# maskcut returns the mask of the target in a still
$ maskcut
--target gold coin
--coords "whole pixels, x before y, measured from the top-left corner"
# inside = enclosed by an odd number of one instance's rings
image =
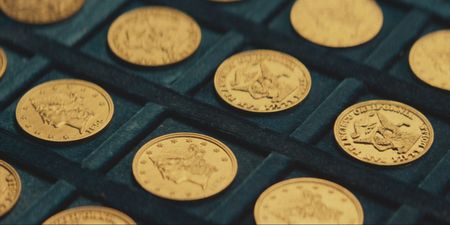
[[[305,99],[311,88],[311,77],[309,71],[302,63],[292,56],[280,52],[269,50],[254,50],[240,53],[233,56],[223,62],[217,70],[215,75],[214,82],[215,88],[219,96],[227,103],[235,107],[246,111],[262,113],[275,112],[285,110],[295,106]]]
[[[48,24],[57,22],[61,21],[70,17],[80,10],[84,4],[84,0],[56,0],[58,1],[52,0],[0,0],[0,7],[4,14],[16,21],[29,24]]]
[[[430,148],[434,139],[434,132],[431,124],[425,116],[414,108],[399,102],[384,100],[372,100],[359,103],[349,107],[340,114],[335,123],[334,128],[334,136],[341,148],[351,156],[359,160],[372,164],[387,166],[399,165],[411,162],[423,156]]]
[[[154,139],[142,146],[135,156],[133,162],[133,173],[136,180],[144,189],[157,196],[168,199],[181,201],[185,201],[203,199],[219,193],[232,183],[237,173],[237,160],[232,152],[226,145],[215,139],[205,135],[193,133],[171,133]]]
[[[0,47],[0,77],[1,79],[4,74],[6,70],[7,64],[7,57],[4,51]]]
[[[10,211],[17,202],[20,196],[21,190],[21,181],[19,175],[13,167],[4,161],[0,160],[0,217],[1,217]]]
[[[314,178],[295,178],[286,180],[273,185],[262,193],[255,204],[254,213],[255,220],[257,224],[363,224],[364,218],[363,208],[357,198],[349,191],[343,187],[335,183],[326,180]]]
[[[122,15],[115,20],[108,31],[108,43],[111,50],[120,58],[130,63],[145,66],[160,66],[172,64],[182,61],[192,55],[199,47],[201,40],[201,29],[194,19],[188,15],[178,10],[167,7],[156,7],[144,7],[133,10]]]
[[[450,29],[433,32],[419,39],[413,46],[409,55],[409,63],[412,70],[417,77],[426,83],[432,86],[446,90],[450,90]]]
[[[95,135],[106,127],[110,122],[113,116],[114,111],[114,107],[112,99],[106,91],[95,84],[85,81],[79,80],[63,79],[51,81],[38,85],[27,92],[20,100],[17,105],[16,112],[16,118],[19,125],[25,132],[37,138],[48,141],[57,142],[68,142],[83,139]]]
[[[127,215],[117,210],[111,208],[96,206],[83,206],[62,211],[51,217],[44,222],[43,225],[60,224],[78,224],[82,225],[103,224],[128,224],[132,225],[137,223]]]
[[[383,13],[376,1],[372,0],[298,0],[293,6],[291,12],[291,22],[295,30],[304,38],[316,44],[331,47],[350,47],[362,44],[372,39],[378,34],[382,27],[383,23]]]

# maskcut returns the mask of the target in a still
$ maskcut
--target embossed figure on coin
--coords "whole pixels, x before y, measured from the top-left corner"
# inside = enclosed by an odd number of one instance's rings
[[[287,224],[297,224],[297,223],[305,220],[314,221],[320,224],[339,224],[340,218],[344,213],[337,209],[328,206],[324,203],[320,194],[315,194],[312,192],[307,190],[305,191],[301,191],[299,195],[293,196],[292,201],[288,202],[279,209],[274,211],[273,215],[281,220]]]
[[[16,118],[19,124],[24,131],[37,138],[49,141],[60,142],[74,141],[89,137],[99,132],[107,126],[113,117],[114,107],[111,97],[100,87],[91,83],[79,80],[57,80],[42,84],[32,89],[23,96],[19,102],[16,109]]]
[[[1,217],[10,211],[19,199],[21,190],[21,181],[19,176],[12,166],[1,160],[0,161],[0,217]]]
[[[13,19],[23,23],[36,24],[47,24],[61,21],[71,16],[80,10],[84,3],[84,0],[65,0],[61,1],[49,0],[0,0],[0,7],[5,14],[9,17]]]
[[[214,83],[217,92],[222,99],[231,105],[240,109],[253,112],[272,112],[281,111],[292,107],[300,103],[308,94],[311,87],[311,78],[309,72],[303,64],[291,56],[281,53],[269,50],[257,50],[240,53],[229,58],[218,68],[215,76]]]
[[[163,154],[156,156],[149,156],[150,159],[158,169],[164,179],[169,180],[177,184],[184,182],[190,182],[201,186],[204,191],[207,188],[208,182],[211,176],[218,171],[218,168],[210,164],[204,159],[206,151],[195,144],[190,144],[187,151],[169,153]]]
[[[155,138],[140,148],[133,161],[133,174],[139,184],[148,191],[160,197],[169,199],[182,201],[202,199],[216,194],[225,189],[233,180],[237,172],[237,161],[234,155],[230,149],[222,143],[210,137],[204,135],[193,133],[172,133]]]
[[[111,208],[96,206],[83,206],[62,211],[44,221],[43,225],[47,225],[58,224],[65,225],[78,224],[82,225],[103,224],[122,224],[133,225],[137,223],[127,215],[117,210]]]
[[[317,44],[329,47],[350,47],[365,43],[375,37],[381,29],[383,22],[383,14],[381,9],[374,0],[298,0],[291,9],[291,22],[294,28],[301,36],[310,41]]]
[[[272,103],[278,103],[282,101],[296,90],[299,87],[288,83],[290,76],[287,74],[275,74],[271,72],[269,68],[264,61],[251,66],[239,69],[236,72],[234,81],[232,81],[230,85],[233,90],[248,92],[255,100],[266,98],[270,99]]]
[[[418,40],[413,46],[410,52],[409,59],[409,63],[412,70],[419,79],[432,86],[450,91],[450,30],[439,30],[426,35]]]
[[[314,178],[295,178],[280,182],[271,186],[260,195],[255,205],[254,212],[255,220],[257,224],[362,224],[364,216],[362,208],[359,202],[354,195],[344,188],[334,183],[325,180]]]
[[[334,131],[336,140],[343,149],[352,156],[360,160],[370,163],[380,165],[397,165],[407,163],[419,158],[427,152],[433,141],[433,130],[431,125],[427,119],[418,111],[406,105],[397,102],[381,100],[373,100],[354,105],[343,111],[336,121]]]
[[[57,96],[49,98],[39,99],[30,99],[30,102],[33,107],[40,116],[43,123],[48,124],[56,128],[59,128],[63,126],[69,126],[79,130],[79,133],[82,134],[87,131],[88,126],[92,121],[95,117],[94,111],[88,108],[84,105],[84,101],[83,97],[73,92],[66,93],[62,93]]]
[[[144,7],[126,13],[121,16],[111,25],[108,35],[108,43],[112,51],[120,58],[130,63],[145,66],[161,66],[176,63],[188,57],[196,51],[200,44],[201,38],[201,30],[197,23],[189,16],[178,10],[166,7]]]
[[[366,114],[363,118],[356,120],[354,124],[355,128],[355,132],[351,134],[351,136],[354,142],[360,144],[369,144],[375,147],[379,151],[393,150],[398,152],[400,154],[404,154],[408,152],[420,136],[420,133],[415,133],[406,129],[402,131],[402,127],[408,128],[412,125],[408,122],[400,122],[396,124],[389,121],[389,119],[379,112],[371,112]]]

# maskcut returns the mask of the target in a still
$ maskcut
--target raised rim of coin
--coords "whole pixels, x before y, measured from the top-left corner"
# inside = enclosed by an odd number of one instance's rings
[[[447,84],[448,88],[442,87],[441,85],[437,85],[429,82],[427,78],[427,75],[421,73],[420,71],[422,71],[418,67],[414,62],[414,58],[418,56],[414,53],[416,53],[418,49],[424,41],[429,41],[427,40],[443,33],[447,33],[450,34],[450,29],[441,29],[443,30],[438,30],[428,33],[421,37],[417,40],[416,41],[411,48],[409,54],[408,59],[410,67],[414,75],[423,82],[433,87],[438,88],[442,90],[450,91],[450,84]]]
[[[186,13],[175,8],[163,6],[145,6],[143,7],[136,8],[122,14],[115,19],[110,26],[108,30],[107,39],[108,45],[110,49],[114,54],[114,55],[128,63],[135,65],[147,67],[157,67],[168,66],[176,64],[181,62],[185,60],[191,56],[197,51],[201,44],[202,38],[202,34],[201,27],[193,17]],[[195,25],[195,26],[198,31],[196,34],[199,35],[198,41],[194,45],[193,51],[188,54],[184,57],[177,60],[166,63],[149,64],[136,62],[125,57],[119,52],[117,48],[113,43],[113,32],[120,23],[126,18],[142,11],[147,11],[149,10],[163,10],[171,12],[178,15],[178,16],[183,17],[188,21]]]
[[[35,86],[29,90],[22,96],[17,104],[15,113],[17,122],[23,131],[24,131],[33,137],[38,139],[52,142],[57,143],[66,143],[73,142],[85,139],[93,136],[97,134],[106,128],[110,123],[113,117],[114,113],[114,105],[113,101],[111,97],[103,88],[96,84],[88,81],[76,79],[58,79],[56,80],[52,80],[39,84]],[[98,132],[94,132],[88,135],[67,140],[56,140],[48,138],[35,136],[35,135],[22,127],[24,126],[22,123],[18,118],[19,118],[20,109],[25,100],[28,95],[43,87],[55,84],[65,84],[69,82],[78,85],[83,85],[94,89],[100,93],[105,99],[109,105],[110,111],[108,115],[107,119],[104,124],[98,127]]]
[[[214,76],[214,88],[216,92],[224,102],[233,107],[247,112],[264,113],[272,113],[279,112],[291,109],[296,106],[297,106],[301,103],[308,97],[312,87],[312,78],[310,73],[308,69],[301,61],[294,57],[288,54],[281,52],[273,50],[267,49],[257,49],[255,50],[249,50],[237,53],[229,57],[221,63],[221,64],[217,69]],[[288,59],[297,65],[306,77],[306,80],[309,81],[307,85],[303,96],[300,96],[296,103],[284,108],[269,110],[265,111],[261,111],[250,109],[233,104],[229,101],[227,99],[219,90],[218,85],[220,76],[223,76],[223,71],[231,62],[236,60],[243,56],[247,55],[251,55],[253,54],[275,54],[281,57]]]
[[[2,63],[1,67],[0,68],[0,79],[1,79],[6,71],[7,66],[8,62],[7,57],[5,52],[1,47],[0,50],[0,60]]]
[[[366,43],[372,40],[381,32],[383,25],[384,21],[384,17],[383,12],[380,6],[375,0],[370,0],[375,4],[377,11],[373,13],[379,13],[381,16],[380,26],[377,28],[377,32],[372,35],[371,38],[365,39],[360,40],[353,43],[343,44],[331,43],[323,40],[319,40],[312,38],[307,37],[305,36],[303,31],[299,28],[299,24],[303,23],[298,21],[300,20],[295,18],[297,15],[296,11],[297,12],[302,9],[301,8],[301,4],[303,4],[303,0],[296,0],[296,1],[292,7],[290,13],[290,19],[292,27],[293,27],[297,34],[298,34],[305,39],[315,44],[322,46],[333,48],[346,48],[355,47]]]
[[[73,213],[76,213],[84,211],[89,211],[87,212],[94,211],[101,211],[116,215],[118,217],[119,217],[125,221],[126,221],[126,224],[136,224],[136,222],[130,217],[124,213],[118,210],[112,208],[100,206],[79,206],[81,207],[77,207],[64,210],[59,212],[45,220],[42,224],[45,225],[54,224],[54,222],[51,222],[62,217],[64,217]]]
[[[354,194],[344,187],[336,183],[323,179],[311,177],[301,177],[297,178],[293,178],[285,180],[279,182],[274,184],[265,190],[263,192],[258,198],[255,204],[254,209],[254,218],[257,224],[262,224],[259,218],[260,218],[259,211],[258,211],[261,207],[264,200],[268,195],[277,189],[283,186],[299,182],[318,183],[318,184],[328,186],[335,189],[339,191],[349,198],[353,203],[355,207],[360,218],[360,221],[358,221],[358,224],[363,224],[364,220],[364,211],[362,205]]]
[[[71,17],[80,11],[84,4],[85,0],[70,0],[75,3],[75,7],[68,10],[64,13],[62,13],[57,16],[45,18],[40,18],[29,16],[33,13],[29,13],[28,12],[27,17],[22,16],[16,12],[14,11],[9,10],[6,6],[4,2],[4,0],[0,0],[0,8],[3,13],[11,19],[21,23],[36,25],[42,25],[51,24],[63,21]]]
[[[397,101],[378,99],[370,100],[357,103],[352,105],[348,107],[343,111],[340,114],[335,121],[333,130],[335,139],[342,151],[346,152],[349,155],[353,158],[363,162],[375,165],[383,166],[387,167],[392,166],[396,166],[410,163],[420,158],[428,152],[432,145],[434,141],[434,131],[432,125],[425,115],[416,109],[406,104]],[[428,144],[425,149],[421,154],[421,155],[412,160],[397,163],[385,164],[379,162],[367,161],[363,159],[357,157],[353,154],[349,153],[344,147],[341,142],[336,135],[339,129],[339,125],[343,118],[348,114],[354,109],[361,106],[373,104],[381,102],[384,104],[391,104],[400,105],[405,108],[414,113],[418,117],[422,120],[429,129],[430,134],[430,138]]]
[[[19,174],[18,173],[11,165],[6,162],[2,160],[0,160],[0,167],[2,167],[9,171],[14,177],[16,179],[18,188],[17,195],[14,197],[13,202],[10,206],[11,207],[7,208],[3,214],[0,214],[0,218],[1,217],[7,214],[17,203],[20,197],[22,189],[21,179]]]
[[[238,163],[236,157],[230,148],[220,141],[212,137],[202,134],[190,132],[177,132],[163,135],[152,139],[141,147],[134,156],[132,164],[132,170],[135,180],[139,183],[142,188],[156,196],[166,199],[180,201],[192,201],[205,199],[218,194],[226,189],[233,182],[236,177],[238,169]],[[146,188],[144,183],[139,179],[138,168],[138,162],[141,156],[148,148],[157,143],[164,140],[178,137],[188,137],[202,139],[206,141],[211,142],[216,145],[220,147],[229,157],[233,166],[232,177],[230,180],[223,185],[223,188],[219,189],[214,193],[207,195],[194,198],[178,198],[176,197],[172,198],[156,193],[151,190]]]

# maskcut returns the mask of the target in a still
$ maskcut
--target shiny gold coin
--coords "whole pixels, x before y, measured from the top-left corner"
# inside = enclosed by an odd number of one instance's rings
[[[84,4],[84,0],[15,0],[0,0],[0,7],[4,14],[16,21],[29,24],[48,24],[57,22],[61,21],[70,17],[80,10]]]
[[[113,116],[114,111],[114,107],[112,99],[106,91],[95,84],[85,81],[80,80],[62,79],[47,82],[39,85],[28,91],[20,100],[17,105],[16,112],[16,118],[19,125],[25,132],[37,138],[48,141],[57,142],[69,142],[87,138],[96,134],[105,128],[110,122]]]
[[[237,173],[238,164],[233,152],[224,144],[213,138],[205,135],[193,133],[172,133],[155,138],[140,148],[133,161],[133,173],[136,180],[143,188],[151,193],[160,197],[173,200],[184,201],[203,199],[219,193],[231,184]]]
[[[51,217],[44,222],[43,225],[60,224],[78,224],[82,225],[105,224],[128,224],[133,225],[137,223],[127,215],[117,210],[111,208],[96,206],[84,206],[65,210]]]
[[[120,58],[130,63],[145,66],[160,66],[172,64],[182,61],[192,55],[199,47],[201,40],[201,29],[194,19],[188,15],[176,9],[165,7],[143,7],[128,12],[122,15],[115,20],[111,26],[108,33],[108,43],[111,50]]]
[[[316,44],[331,47],[350,47],[359,45],[367,42],[375,37],[381,29],[383,24],[383,13],[376,1],[372,0],[297,0],[291,11],[291,22],[295,30],[304,38]]]
[[[425,116],[414,108],[399,102],[384,100],[372,100],[359,103],[349,107],[340,114],[335,123],[334,128],[334,136],[341,148],[351,156],[359,160],[372,164],[387,166],[399,165],[411,162],[423,156],[430,148],[434,139],[434,132],[431,124]]]
[[[433,32],[419,39],[413,46],[409,55],[409,63],[412,70],[417,77],[426,83],[432,86],[446,90],[450,90],[450,29]]]
[[[269,50],[254,50],[240,53],[233,56],[223,62],[217,70],[215,75],[214,82],[215,88],[219,96],[226,102],[234,107],[247,111],[262,113],[275,112],[285,110],[295,106],[305,99],[311,88],[311,77],[309,71],[302,63],[292,56],[280,52]]]
[[[314,178],[295,178],[280,182],[270,187],[262,193],[255,204],[254,213],[255,220],[257,224],[363,224],[364,218],[363,208],[357,198],[349,191],[343,187],[335,183],[326,180]]]
[[[21,190],[21,180],[18,174],[14,168],[4,161],[0,160],[0,217],[4,216],[7,213],[12,209],[17,202],[20,196]]]
[[[7,57],[4,51],[0,47],[0,77],[1,79],[4,74],[6,70],[7,66]]]

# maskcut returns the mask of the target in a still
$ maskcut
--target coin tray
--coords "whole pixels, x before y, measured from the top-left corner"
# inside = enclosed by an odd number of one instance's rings
[[[0,81],[0,158],[14,166],[20,174],[23,187],[20,200],[10,213],[0,219],[0,224],[40,224],[48,217],[64,209],[85,205],[102,205],[123,211],[141,224],[184,224],[188,223],[241,224],[254,223],[253,210],[255,201],[264,190],[276,182],[295,177],[316,177],[330,180],[344,186],[356,195],[364,209],[365,224],[405,224],[450,222],[450,193],[448,188],[450,164],[450,105],[450,93],[429,87],[416,78],[408,67],[408,52],[414,41],[425,34],[438,29],[450,29],[450,1],[400,0],[396,1],[378,0],[384,14],[384,24],[380,34],[370,42],[353,48],[333,49],[318,46],[308,42],[296,34],[290,23],[289,16],[293,0],[246,0],[236,3],[214,3],[203,0],[87,0],[81,11],[71,18],[56,24],[37,26],[18,24],[0,13],[0,45],[6,52],[8,59],[7,71]],[[232,184],[217,196],[193,202],[179,202],[162,199],[152,195],[140,188],[132,175],[131,163],[135,153],[146,141],[163,134],[183,131],[196,132],[212,136],[228,145],[237,157],[239,166],[238,175]],[[335,119],[344,109],[353,104],[367,99],[388,99],[403,102],[421,111],[432,123],[435,133],[435,141],[428,154],[413,163],[391,168],[368,165],[351,158],[336,144],[332,130]],[[21,96],[32,87],[46,81],[61,78],[85,79],[101,86],[114,98],[115,114],[111,124],[102,132],[88,140],[62,145],[49,144],[30,137],[20,130],[15,120],[15,107]],[[227,58],[240,51],[259,48],[278,50],[289,54],[301,60],[312,73],[312,89],[306,100],[292,109],[274,114],[256,114],[234,109],[218,98],[213,86],[213,78],[216,68]],[[134,8],[154,5],[167,5],[185,12],[195,18],[202,28],[202,43],[196,53],[186,60],[175,65],[156,68],[134,66],[121,61],[110,51],[106,39],[109,25],[121,14]]]

